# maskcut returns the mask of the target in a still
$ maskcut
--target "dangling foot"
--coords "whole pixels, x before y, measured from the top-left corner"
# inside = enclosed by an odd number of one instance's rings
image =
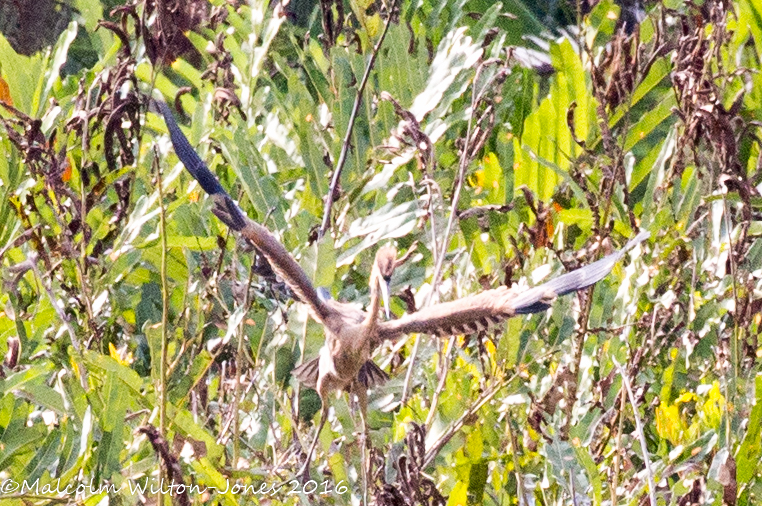
[[[299,472],[295,475],[300,479],[302,486],[311,480],[309,460],[307,460],[303,465]]]
[[[361,458],[362,502],[363,506],[368,506],[368,474],[367,470],[368,454],[370,447],[369,435],[367,421],[367,407],[368,403],[367,396],[367,388],[357,380],[351,385],[350,392],[350,402],[355,396],[359,410],[362,431],[359,437],[361,446],[360,447]]]
[[[327,403],[323,402],[320,420],[315,435],[311,444],[304,463],[302,467],[295,477],[301,478],[303,485],[311,480],[309,469],[313,454],[319,438],[319,436],[327,419],[328,411],[328,407]]]

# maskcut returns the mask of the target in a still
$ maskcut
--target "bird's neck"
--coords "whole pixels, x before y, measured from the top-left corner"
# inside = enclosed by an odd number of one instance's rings
[[[379,277],[375,269],[375,267],[371,275],[370,292],[370,304],[368,309],[368,313],[363,323],[366,328],[370,330],[375,330],[378,322],[378,314],[380,303],[380,298]]]

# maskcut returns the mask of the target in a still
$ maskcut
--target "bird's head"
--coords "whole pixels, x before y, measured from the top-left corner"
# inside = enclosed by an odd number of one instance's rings
[[[376,254],[371,283],[380,289],[385,312],[387,319],[390,318],[389,288],[392,275],[397,264],[397,251],[395,247],[390,245],[380,248]]]

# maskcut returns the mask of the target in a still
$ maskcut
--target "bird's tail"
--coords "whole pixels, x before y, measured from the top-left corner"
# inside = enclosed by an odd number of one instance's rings
[[[517,314],[528,314],[542,311],[548,308],[555,298],[589,287],[604,278],[628,251],[650,237],[650,232],[642,231],[634,238],[629,241],[622,249],[588,265],[568,273],[543,284],[528,290],[518,295],[512,304]]]

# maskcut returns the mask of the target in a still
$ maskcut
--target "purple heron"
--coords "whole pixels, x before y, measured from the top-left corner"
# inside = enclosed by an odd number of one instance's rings
[[[412,333],[446,336],[473,333],[501,323],[511,317],[544,311],[550,307],[556,298],[589,287],[605,277],[627,252],[650,236],[648,231],[641,232],[621,249],[597,261],[530,289],[518,290],[503,286],[459,299],[434,305],[389,321],[379,321],[378,312],[381,300],[389,317],[389,280],[398,262],[396,249],[387,246],[378,250],[370,278],[371,297],[368,312],[362,311],[350,305],[321,298],[306,274],[287,251],[266,228],[250,219],[231,198],[194,150],[180,129],[165,102],[155,101],[167,125],[175,151],[186,168],[214,201],[213,213],[222,221],[250,241],[270,263],[274,271],[286,282],[301,301],[307,304],[313,317],[325,327],[326,341],[318,357],[296,368],[293,373],[303,384],[316,389],[322,401],[321,417],[302,471],[307,473],[314,449],[328,414],[327,396],[333,391],[346,390],[358,397],[363,425],[366,432],[367,389],[384,382],[388,377],[370,358],[372,351],[386,340],[393,340]]]
[[[308,386],[316,389],[322,401],[321,416],[317,432],[310,447],[305,466],[300,473],[306,472],[320,432],[328,416],[328,395],[333,391],[347,390],[358,397],[364,429],[367,404],[367,389],[384,382],[388,377],[370,358],[372,338],[378,331],[378,312],[380,299],[384,302],[385,310],[388,316],[389,281],[396,262],[396,249],[389,247],[379,248],[371,275],[371,296],[370,307],[367,313],[347,304],[321,298],[306,274],[289,253],[266,228],[250,219],[231,198],[192,147],[180,129],[167,105],[162,101],[155,101],[167,125],[175,151],[185,167],[214,201],[213,212],[220,220],[251,242],[269,262],[274,272],[284,280],[300,300],[308,304],[311,315],[325,327],[326,340],[319,357],[295,369],[293,374]]]

